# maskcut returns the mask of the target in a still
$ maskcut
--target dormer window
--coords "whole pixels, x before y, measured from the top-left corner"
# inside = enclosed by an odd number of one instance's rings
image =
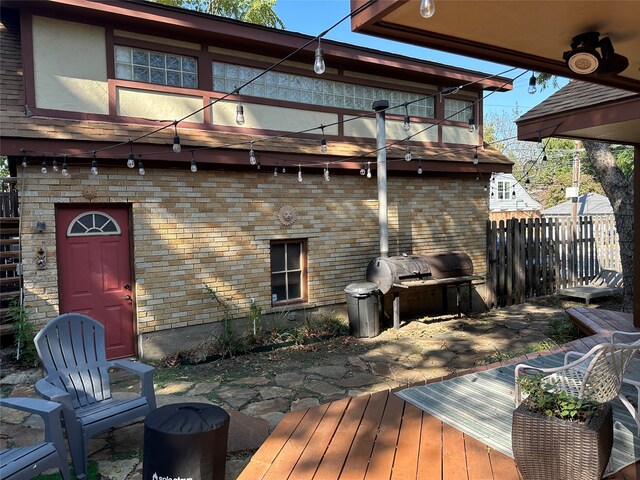
[[[193,57],[178,55],[123,46],[115,46],[115,62],[116,78],[121,79],[162,85],[191,88],[197,88],[197,59]]]

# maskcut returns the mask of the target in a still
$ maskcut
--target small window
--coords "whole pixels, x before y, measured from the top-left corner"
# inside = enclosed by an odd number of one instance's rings
[[[272,242],[271,247],[271,276],[272,304],[293,303],[304,302],[306,295],[306,240],[295,240],[291,241],[282,241]]]
[[[452,121],[468,122],[470,118],[474,118],[473,109],[473,102],[469,101],[446,98],[445,101],[445,119]]]
[[[145,50],[122,46],[115,46],[115,58],[116,78],[156,84],[190,88],[197,88],[197,58]]]
[[[67,236],[71,237],[76,236],[118,235],[121,235],[121,229],[117,222],[110,216],[103,212],[94,211],[96,212],[86,212],[76,217],[70,224],[67,231]]]
[[[498,181],[497,184],[498,197],[496,197],[500,200],[509,200],[511,197],[511,182],[507,181]]]

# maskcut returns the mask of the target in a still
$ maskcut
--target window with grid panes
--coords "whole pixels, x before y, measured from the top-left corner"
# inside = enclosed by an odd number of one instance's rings
[[[511,197],[511,183],[507,181],[498,181],[497,183],[498,199],[501,200],[509,200]]]
[[[475,118],[473,111],[473,102],[469,101],[447,98],[445,100],[445,119],[452,121],[468,122],[470,118]]]
[[[116,78],[163,85],[191,88],[197,88],[197,58],[179,55],[146,50],[123,46],[115,46],[115,62]]]
[[[303,302],[306,294],[305,275],[305,262],[306,240],[294,240],[290,241],[274,241],[271,245],[271,278],[272,304]]]

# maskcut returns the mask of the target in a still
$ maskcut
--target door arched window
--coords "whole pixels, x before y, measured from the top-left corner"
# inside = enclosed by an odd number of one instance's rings
[[[69,224],[67,231],[67,236],[71,237],[76,236],[118,235],[120,235],[121,231],[120,227],[114,218],[104,212],[96,211],[81,213]]]

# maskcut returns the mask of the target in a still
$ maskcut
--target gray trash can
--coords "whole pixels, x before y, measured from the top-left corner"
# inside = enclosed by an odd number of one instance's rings
[[[362,282],[348,285],[345,289],[350,330],[351,335],[358,337],[364,337],[369,338],[378,336],[380,332],[379,307],[379,289],[377,285],[371,282]]]
[[[143,480],[177,479],[208,480],[224,480],[226,462],[228,431],[230,418],[226,411],[215,405],[191,402],[166,405],[155,409],[146,416],[144,424]]]

